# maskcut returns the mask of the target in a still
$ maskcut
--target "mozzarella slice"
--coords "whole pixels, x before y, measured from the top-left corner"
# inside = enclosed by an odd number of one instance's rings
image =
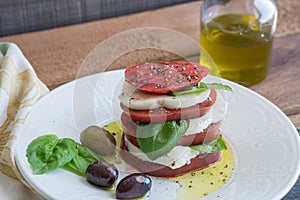
[[[138,148],[125,138],[125,143],[130,153],[132,154],[138,158],[144,161],[155,163],[163,165],[168,166],[173,169],[179,168],[187,164],[190,164],[190,160],[198,155],[199,155],[199,151],[194,150],[189,147],[181,146],[176,146],[168,153],[154,160],[151,160],[142,150]]]
[[[224,119],[227,111],[228,106],[228,102],[226,102],[222,96],[218,93],[217,94],[217,98],[215,103],[207,113],[203,116],[198,118],[192,119],[190,119],[190,124],[187,131],[186,131],[185,135],[192,135],[204,131],[210,124],[218,122]]]
[[[212,123],[215,123],[224,119],[226,115],[228,108],[229,104],[222,96],[222,95],[217,92],[217,98],[215,103],[212,107],[211,111],[209,112],[212,112]]]
[[[190,119],[190,123],[188,128],[185,134],[186,135],[191,135],[202,132],[203,131],[212,123],[212,112],[209,111],[208,113],[201,117],[200,118]]]
[[[119,97],[120,100],[125,106],[135,110],[143,110],[154,109],[159,107],[163,107],[171,109],[184,108],[192,106],[205,101],[209,96],[210,92],[210,90],[204,92],[196,95],[195,94],[191,94],[178,96],[174,96],[157,94],[153,94],[141,91],[132,86],[125,81],[123,85],[123,88],[122,93]]]

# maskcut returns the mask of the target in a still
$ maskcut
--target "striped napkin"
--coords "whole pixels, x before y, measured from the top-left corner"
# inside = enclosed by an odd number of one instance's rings
[[[17,194],[20,190],[29,191],[21,182],[27,185],[27,184],[18,170],[14,158],[14,147],[20,133],[21,135],[23,124],[29,113],[33,104],[39,100],[39,98],[49,91],[47,87],[39,80],[31,65],[16,45],[12,43],[0,43],[0,173],[0,197],[6,199],[33,199],[37,197],[30,196],[33,194],[26,194],[28,198],[24,198],[24,193]],[[6,197],[2,195],[8,195],[10,188],[13,194]]]

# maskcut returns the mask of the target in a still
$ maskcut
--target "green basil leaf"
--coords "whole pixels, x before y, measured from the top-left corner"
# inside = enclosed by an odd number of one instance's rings
[[[54,148],[53,151],[52,155],[49,158],[46,163],[48,163],[36,174],[41,174],[52,171],[58,168],[63,166],[67,163],[71,161],[78,153],[77,149],[76,148],[76,144],[73,140],[68,138],[63,138],[65,139],[60,139],[60,140]]]
[[[162,123],[146,124],[139,123],[137,127],[136,134],[137,140],[140,147],[143,152],[152,160],[154,160],[171,151],[176,145],[180,140],[187,130],[189,126],[189,120],[182,120],[178,121],[174,121]]]
[[[227,149],[227,146],[224,140],[218,135],[214,140],[207,144],[204,144],[192,146],[189,147],[195,150],[199,151],[203,153],[212,153]]]
[[[47,135],[41,136],[32,141],[28,146],[26,156],[33,169],[34,174],[41,174],[52,171],[60,167],[63,167],[68,170],[82,176],[85,176],[85,171],[89,164],[98,160],[98,157],[86,147],[80,144],[69,138],[60,139],[55,135],[49,134]]]
[[[204,92],[208,90],[208,88],[202,87],[200,88],[196,86],[192,86],[194,87],[191,87],[187,89],[177,92],[171,92],[170,95],[173,96],[179,96],[189,94],[198,94]]]
[[[231,91],[232,92],[233,91],[231,87],[227,85],[216,83],[208,83],[206,84],[209,89],[217,89]]]
[[[232,91],[232,88],[230,86],[217,83],[211,83],[199,82],[197,86],[193,86],[184,90],[177,92],[173,92],[169,94],[172,96],[177,96],[189,94],[196,94],[204,92],[210,89],[220,89],[230,91]]]
[[[199,88],[208,89],[208,85],[204,82],[199,82],[197,88],[198,88],[201,89]]]
[[[56,145],[59,141],[59,139],[56,135],[50,134],[42,136],[41,136],[32,141],[28,146],[26,152],[26,154],[28,161],[32,167],[35,174],[37,174],[46,166],[49,159],[53,153],[53,151]]]
[[[86,170],[89,165],[94,162],[100,159],[91,151],[86,147],[82,145],[78,144],[77,143],[78,154],[69,162],[64,165],[63,168],[76,174],[82,176],[86,176]]]

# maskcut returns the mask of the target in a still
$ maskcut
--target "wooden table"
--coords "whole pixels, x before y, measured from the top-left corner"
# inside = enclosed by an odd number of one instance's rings
[[[128,30],[135,28],[148,27],[155,27],[166,28],[178,31],[192,38],[197,42],[199,41],[199,8],[202,2],[194,2],[147,12],[71,26],[43,31],[0,38],[0,41],[10,41],[18,44],[35,69],[38,75],[45,84],[51,89],[53,89],[60,85],[75,79],[82,62],[89,52],[101,42],[113,35]],[[293,122],[297,128],[300,128],[300,49],[300,16],[298,13],[300,9],[300,4],[298,0],[283,0],[278,1],[279,7],[279,16],[277,33],[274,43],[272,64],[269,76],[262,82],[250,88],[266,97],[284,111]],[[109,65],[108,69],[116,69],[123,68],[131,64],[153,60],[172,59],[176,59],[175,55],[161,51],[156,51],[144,49],[134,51],[122,56]],[[197,62],[199,51],[195,49],[187,52],[186,56]],[[87,69],[84,74],[88,74],[96,72],[94,69]],[[133,43],[138,41],[129,41]]]

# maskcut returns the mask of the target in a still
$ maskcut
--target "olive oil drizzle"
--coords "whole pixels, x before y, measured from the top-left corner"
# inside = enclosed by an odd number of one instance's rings
[[[208,195],[214,192],[224,185],[228,180],[231,176],[234,169],[234,158],[232,152],[230,148],[223,151],[221,160],[206,168],[178,177],[170,179],[170,180],[175,182],[179,184],[180,188],[177,192],[177,199],[181,200],[182,199],[187,199],[191,200],[200,198]]]

